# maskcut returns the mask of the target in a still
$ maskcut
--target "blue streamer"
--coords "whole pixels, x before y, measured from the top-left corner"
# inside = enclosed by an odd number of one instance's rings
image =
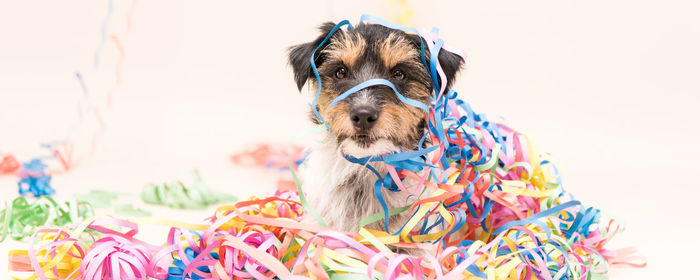
[[[514,221],[507,223],[491,234],[497,234],[514,226],[523,226],[529,224],[534,224],[538,223],[538,219],[555,214],[558,212],[568,208],[581,205],[580,201],[570,201],[566,202],[536,214],[522,220]],[[549,231],[546,226],[542,226],[545,230],[546,228],[548,232],[547,236],[549,237],[551,235]]]
[[[347,25],[351,30],[353,27],[348,20],[343,20],[335,26],[318,46],[314,50],[310,58],[310,65],[317,81],[318,86],[317,88],[317,92],[313,101],[312,102],[312,110],[316,117],[324,123],[330,132],[330,129],[326,122],[322,117],[316,108],[317,100],[320,95],[322,87],[322,82],[315,63],[315,55],[318,50],[330,39],[333,34],[343,26]]]
[[[96,49],[94,53],[94,69],[96,70],[99,66],[99,56],[102,49],[103,48],[106,41],[107,35],[107,31],[108,25],[113,13],[114,5],[114,0],[109,0],[108,3],[108,9],[107,14],[104,20],[103,21],[101,29],[101,38],[97,48]]]
[[[24,195],[30,193],[35,197],[50,195],[54,194],[55,190],[50,186],[51,176],[46,171],[47,165],[42,162],[41,158],[37,158],[27,162],[23,163],[21,168],[18,173],[20,178],[19,182],[17,183],[18,187],[18,191],[20,195]]]
[[[396,95],[402,102],[407,104],[411,106],[419,108],[427,112],[429,110],[427,106],[423,103],[406,97],[399,93],[394,84],[387,80],[383,79],[370,79],[359,84],[346,91],[337,97],[331,102],[329,107],[331,108],[337,103],[348,97],[350,95],[368,87],[379,85],[383,85],[387,86],[393,90]]]

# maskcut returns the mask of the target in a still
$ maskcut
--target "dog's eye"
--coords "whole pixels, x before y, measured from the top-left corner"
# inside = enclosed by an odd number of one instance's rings
[[[403,80],[405,78],[405,74],[400,70],[394,70],[392,74],[392,77],[397,80]]]
[[[342,79],[346,77],[347,73],[347,72],[346,68],[342,67],[338,69],[335,74],[338,79]]]

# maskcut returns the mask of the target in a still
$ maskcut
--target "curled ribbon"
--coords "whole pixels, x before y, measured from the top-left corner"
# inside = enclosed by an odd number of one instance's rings
[[[278,171],[277,176],[277,189],[284,190],[294,190],[296,187],[294,180],[289,172],[290,165],[288,164],[288,160],[292,162],[291,168],[297,168],[305,159],[308,154],[302,146],[294,145],[286,149],[282,146],[266,143],[255,145],[251,148],[241,152],[235,153],[230,158],[233,163],[239,166],[248,167],[264,167],[264,168]]]
[[[35,159],[24,163],[18,172],[20,179],[18,183],[19,194],[23,195],[30,192],[34,197],[38,197],[53,194],[55,191],[50,185],[51,176],[44,170],[48,167],[43,163],[41,159]]]
[[[240,166],[249,167],[263,167],[267,169],[288,170],[289,166],[287,162],[288,157],[292,159],[293,167],[297,167],[306,159],[306,154],[302,146],[291,146],[288,152],[283,146],[265,143],[255,145],[246,151],[235,153],[230,158],[233,163]]]
[[[299,220],[299,211],[280,210],[288,206],[299,205],[290,193],[280,192],[272,196],[259,197],[239,202],[234,207],[222,206],[204,230],[201,225],[179,224],[180,228],[172,228],[164,246],[151,245],[137,238],[138,225],[132,222],[106,217],[96,217],[82,223],[60,228],[38,229],[28,251],[11,251],[10,256],[11,271],[35,271],[34,279],[104,279],[141,278],[145,275],[159,279],[251,279],[327,279],[340,277],[359,278],[412,279],[445,279],[462,278],[515,279],[529,278],[558,279],[573,276],[577,279],[591,275],[600,275],[605,269],[598,266],[607,262],[643,265],[643,260],[630,257],[630,250],[616,251],[603,249],[604,245],[619,228],[611,222],[601,229],[597,224],[587,225],[586,216],[598,216],[597,212],[574,206],[554,207],[560,229],[566,229],[575,241],[567,240],[564,233],[541,228],[552,226],[532,220],[511,226],[485,241],[479,239],[463,240],[456,246],[439,247],[435,256],[428,255],[417,257],[394,253],[385,244],[403,246],[402,242],[387,237],[385,233],[363,229],[357,234],[339,232],[303,224]],[[167,225],[173,222],[151,219],[150,223]],[[241,223],[241,227],[230,226],[233,219]]]
[[[195,170],[193,173],[194,182],[187,187],[182,181],[176,181],[171,183],[153,184],[149,184],[142,188],[141,193],[142,200],[147,203],[154,204],[163,205],[174,208],[188,208],[201,209],[213,204],[233,201],[237,200],[235,197],[224,193],[217,193],[208,188],[203,182],[199,173]]]
[[[281,258],[281,253],[280,249],[281,243],[272,232],[263,233],[259,231],[251,230],[235,236],[227,237],[218,249],[220,257],[219,262],[220,264],[218,277],[225,278],[241,278],[270,279],[274,278],[275,274],[259,261],[255,259],[240,249],[234,241],[238,240],[245,244],[269,255],[277,259]]]
[[[62,226],[67,224],[79,222],[95,214],[91,205],[85,202],[73,200],[60,205],[50,197],[43,196],[30,203],[25,197],[18,197],[12,200],[7,199],[5,209],[0,210],[0,243],[8,237],[17,240],[21,240],[29,236],[36,231],[38,227],[50,225]]]
[[[151,253],[145,246],[132,243],[129,239],[114,235],[107,235],[94,242],[81,263],[80,269],[84,279],[94,280],[109,279],[146,279],[148,270],[147,269],[150,262]]]
[[[5,174],[11,174],[16,172],[20,169],[21,165],[20,164],[13,155],[9,154],[5,154],[7,155],[0,155],[1,158],[0,163],[0,175]]]

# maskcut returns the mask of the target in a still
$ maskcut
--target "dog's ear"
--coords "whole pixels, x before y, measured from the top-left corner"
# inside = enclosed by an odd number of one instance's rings
[[[441,67],[445,74],[446,78],[446,89],[449,90],[455,81],[456,75],[461,69],[464,62],[463,58],[458,55],[443,49],[439,52],[438,56],[438,60]]]
[[[300,91],[312,74],[310,59],[314,51],[336,25],[331,22],[326,22],[319,27],[321,34],[318,38],[310,42],[293,46],[289,48],[289,63],[292,67],[294,73],[295,81]],[[315,56],[315,61],[317,68],[323,61],[323,57],[319,57],[318,51]],[[319,53],[323,48],[323,46],[319,47]],[[325,44],[329,44],[328,40]]]
[[[458,55],[443,49],[438,53],[438,60],[441,67],[446,77],[446,89],[450,89],[455,80],[457,74],[461,69],[464,62],[461,56]],[[430,66],[430,59],[431,55],[427,48],[427,44],[423,38],[417,35],[410,35],[409,38],[413,43],[418,51],[420,52],[421,43],[423,43],[425,54],[426,61]],[[430,72],[429,68],[425,69]]]

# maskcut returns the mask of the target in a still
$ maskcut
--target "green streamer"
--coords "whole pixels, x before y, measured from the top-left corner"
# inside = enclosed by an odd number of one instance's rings
[[[214,204],[233,202],[239,200],[234,196],[224,193],[215,192],[210,189],[204,184],[198,171],[194,169],[193,174],[194,181],[191,185],[187,186],[181,181],[175,181],[171,183],[149,184],[143,187],[141,191],[141,197],[143,201],[150,204],[163,205],[173,208],[188,209],[202,209]]]
[[[73,199],[62,204],[58,203],[50,197],[44,195],[30,203],[25,197],[20,196],[14,199],[7,199],[5,209],[0,210],[0,243],[8,237],[18,241],[30,236],[35,232],[38,227],[50,225],[62,226],[68,224],[78,222],[94,215],[93,207],[87,202]]]

